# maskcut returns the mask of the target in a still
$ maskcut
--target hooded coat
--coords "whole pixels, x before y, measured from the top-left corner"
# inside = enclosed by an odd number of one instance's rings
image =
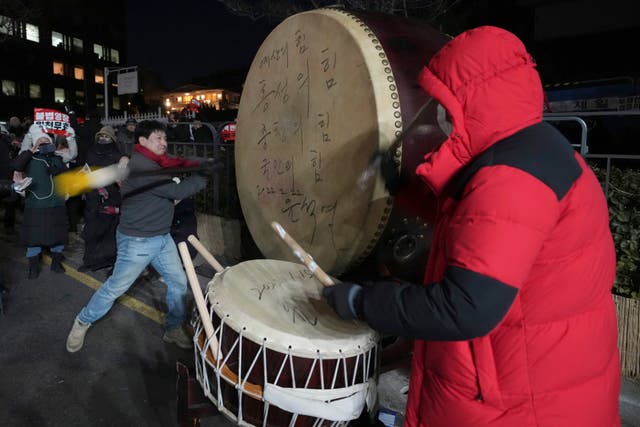
[[[495,27],[480,27],[463,33],[446,44],[430,61],[418,77],[421,87],[447,110],[454,128],[447,140],[418,166],[416,173],[438,198],[438,211],[423,286],[408,283],[397,286],[376,284],[362,293],[363,318],[373,327],[385,333],[415,338],[405,425],[412,427],[491,426],[543,427],[560,426],[605,427],[619,426],[618,405],[620,378],[616,315],[611,293],[615,272],[615,251],[609,225],[607,205],[600,184],[588,166],[562,135],[542,120],[543,90],[534,62],[521,42],[513,34]]]
[[[44,154],[40,152],[32,153],[29,149],[20,153],[13,161],[13,166],[16,171],[24,172],[28,176],[32,178],[32,182],[26,191],[20,241],[25,246],[29,247],[46,246],[50,247],[67,243],[68,238],[67,234],[68,226],[65,199],[57,194],[53,177],[67,169],[61,157],[54,152]],[[53,142],[50,136],[44,133],[41,129],[36,128],[29,133],[35,142],[42,138],[46,138],[51,145]]]

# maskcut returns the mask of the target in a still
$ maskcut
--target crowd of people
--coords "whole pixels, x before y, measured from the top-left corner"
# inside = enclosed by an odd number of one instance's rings
[[[138,121],[130,118],[118,129],[92,122],[91,118],[79,125],[73,117],[64,134],[50,132],[41,125],[11,117],[9,129],[2,125],[0,144],[0,177],[7,182],[20,182],[28,176],[31,185],[21,194],[11,191],[3,193],[4,223],[6,232],[12,234],[19,231],[19,244],[25,248],[28,264],[27,279],[32,280],[40,277],[43,253],[48,251],[51,258],[50,270],[55,273],[66,272],[63,263],[65,246],[69,240],[69,233],[78,232],[84,243],[83,256],[79,271],[105,271],[109,277],[100,295],[103,303],[106,290],[113,296],[112,283],[122,294],[150,264],[154,272],[168,288],[167,303],[170,310],[164,340],[186,348],[192,345],[181,326],[185,317],[183,304],[186,292],[186,280],[175,244],[198,232],[192,195],[203,189],[214,168],[214,163],[205,159],[178,159],[167,155],[167,125],[158,121]],[[94,188],[78,196],[65,195],[56,189],[56,176],[61,173],[88,173],[92,170],[111,165],[131,170],[201,165],[200,172],[189,179],[161,175],[142,178],[141,190],[134,178]],[[151,245],[158,250],[138,271],[139,264],[126,268],[123,253],[137,242],[159,239],[159,243]],[[79,315],[76,325],[91,323],[99,318],[93,303]],[[76,352],[80,347],[71,337],[67,349]],[[16,210],[22,211],[22,219],[18,228],[16,222]]]

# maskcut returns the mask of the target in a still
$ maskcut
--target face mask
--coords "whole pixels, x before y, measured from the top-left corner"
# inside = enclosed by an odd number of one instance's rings
[[[49,143],[45,144],[41,144],[38,148],[39,152],[42,154],[49,154],[54,152],[55,151],[55,147],[53,144]]]
[[[108,144],[112,142],[110,138],[104,137],[99,137],[97,141],[98,144]]]

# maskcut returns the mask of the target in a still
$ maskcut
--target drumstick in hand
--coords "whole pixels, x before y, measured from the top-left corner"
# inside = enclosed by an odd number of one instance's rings
[[[271,223],[272,227],[291,249],[296,257],[308,268],[321,283],[324,286],[331,286],[335,284],[331,277],[324,272],[315,262],[311,256],[289,235],[279,223],[275,221]]]
[[[178,249],[181,256],[194,298],[207,338],[213,343],[210,348],[214,359],[218,360],[218,351],[219,345],[214,332],[214,328],[208,312],[201,288],[196,274],[186,242],[180,242],[178,245]]]

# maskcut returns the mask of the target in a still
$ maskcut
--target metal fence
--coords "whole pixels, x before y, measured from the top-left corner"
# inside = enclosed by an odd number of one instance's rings
[[[212,158],[223,162],[224,168],[209,179],[206,189],[196,194],[195,199],[197,212],[228,218],[243,218],[237,193],[235,173],[234,144],[216,141],[204,143],[188,142],[168,142],[168,154],[190,158],[194,157],[205,158]]]
[[[614,161],[618,167],[640,169],[640,155],[601,154],[588,154],[584,156],[587,160],[600,165],[604,163],[605,173],[604,182],[602,182],[605,194],[608,199],[611,182],[611,167]]]

